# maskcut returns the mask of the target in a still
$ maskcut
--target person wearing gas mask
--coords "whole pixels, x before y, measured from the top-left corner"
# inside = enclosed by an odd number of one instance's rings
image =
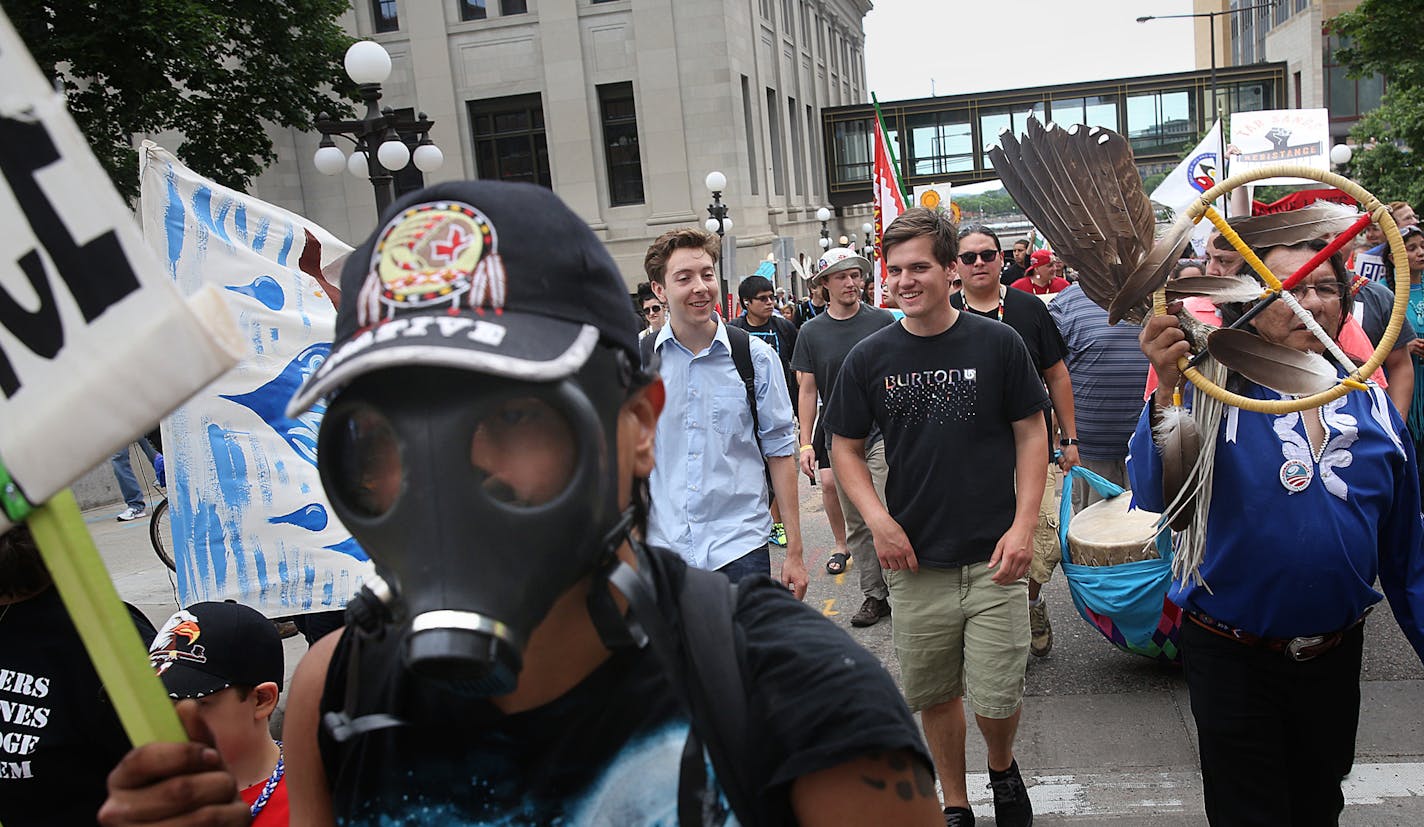
[[[313,646],[293,677],[284,731],[292,824],[682,824],[929,825],[941,823],[929,756],[893,682],[874,657],[768,577],[748,577],[736,585],[641,542],[663,385],[640,366],[635,323],[618,270],[586,224],[546,188],[491,181],[444,183],[405,197],[388,209],[381,227],[347,261],[333,354],[292,400],[294,413],[326,398],[317,462],[334,511],[369,553],[377,571],[348,609],[348,626]],[[200,743],[159,743],[136,749],[111,774],[102,824],[246,824],[247,811],[219,757]],[[188,701],[177,706],[195,742],[205,737]],[[849,703],[858,726],[842,727]]]

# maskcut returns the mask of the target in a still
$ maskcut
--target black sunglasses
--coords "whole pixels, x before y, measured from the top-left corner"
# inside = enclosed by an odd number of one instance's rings
[[[661,313],[664,309],[664,305],[657,304],[644,307],[641,313],[645,316],[648,316]]]
[[[958,260],[966,266],[970,266],[974,264],[977,257],[980,262],[987,263],[991,262],[1000,255],[1000,250],[984,250],[977,253],[971,252],[966,252],[958,254]]]

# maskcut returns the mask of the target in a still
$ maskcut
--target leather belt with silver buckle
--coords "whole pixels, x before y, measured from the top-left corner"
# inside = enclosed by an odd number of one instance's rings
[[[1325,634],[1287,638],[1266,638],[1235,628],[1207,615],[1192,611],[1186,613],[1188,618],[1206,630],[1225,638],[1250,646],[1277,652],[1297,662],[1305,662],[1323,655],[1337,647],[1347,633],[1363,622],[1373,607],[1343,629]]]

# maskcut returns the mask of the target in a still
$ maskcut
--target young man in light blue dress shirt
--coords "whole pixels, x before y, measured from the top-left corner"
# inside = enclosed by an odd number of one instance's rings
[[[783,503],[782,514],[787,536],[786,556],[779,579],[801,599],[807,587],[799,521],[795,426],[782,368],[775,351],[753,336],[749,344],[755,379],[756,419],[761,433],[755,432],[746,390],[732,360],[727,328],[716,313],[718,238],[699,229],[687,228],[666,232],[649,247],[644,266],[656,297],[667,307],[668,321],[654,342],[667,399],[656,435],[656,464],[650,479],[651,505],[647,542],[678,552],[691,566],[724,572],[734,582],[750,574],[771,574],[767,540],[770,530],[768,475],[776,499]]]

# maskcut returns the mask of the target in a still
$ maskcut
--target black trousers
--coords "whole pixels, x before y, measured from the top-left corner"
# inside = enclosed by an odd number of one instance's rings
[[[1359,713],[1363,623],[1347,633],[1338,647],[1312,661],[1296,662],[1283,655],[1229,640],[1188,621],[1182,624],[1180,639],[1185,675],[1198,734],[1207,816],[1213,827],[1336,825],[1344,804],[1340,783],[1352,768]]]

